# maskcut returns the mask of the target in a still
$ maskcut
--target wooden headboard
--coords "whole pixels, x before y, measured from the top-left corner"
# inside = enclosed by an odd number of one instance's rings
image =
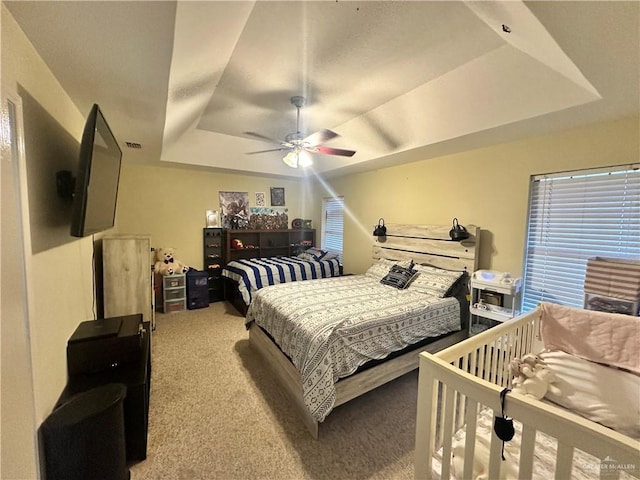
[[[465,270],[470,275],[478,269],[478,260],[480,233],[480,228],[472,225],[464,226],[470,234],[469,238],[460,242],[451,240],[449,234],[451,226],[425,225],[386,224],[387,230],[386,237],[373,237],[373,248],[372,255],[374,259],[384,258],[394,260],[407,260],[412,259],[415,263],[428,264],[440,268],[455,270]]]

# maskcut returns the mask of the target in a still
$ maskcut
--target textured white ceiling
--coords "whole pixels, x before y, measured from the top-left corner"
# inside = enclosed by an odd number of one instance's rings
[[[292,95],[304,95],[309,103],[301,111],[301,129],[304,135],[326,127],[341,135],[326,145],[358,151],[352,158],[315,155],[313,170],[332,175],[427,158],[432,155],[568,128],[590,122],[638,114],[639,12],[638,2],[412,2],[408,1],[230,2],[7,2],[10,10],[81,111],[88,111],[92,103],[99,103],[120,142],[131,141],[142,143],[141,151],[125,150],[125,161],[164,161],[275,175],[305,175],[304,169],[292,170],[280,161],[281,152],[246,155],[253,151],[278,147],[243,134],[249,130],[279,140],[296,130],[296,110],[289,102]]]

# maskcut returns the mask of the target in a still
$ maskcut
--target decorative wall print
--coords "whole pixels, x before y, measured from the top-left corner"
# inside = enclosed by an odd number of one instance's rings
[[[207,210],[206,213],[206,228],[219,227],[220,225],[219,212],[216,210]]]
[[[249,217],[249,211],[248,192],[224,192],[220,191],[219,194],[220,204],[222,215],[222,227],[232,229],[247,228]]]
[[[266,205],[266,196],[264,192],[256,192],[255,195],[255,206],[258,207],[265,207]]]
[[[248,228],[253,229],[288,229],[288,209],[281,207],[250,207],[250,216],[248,224]]]
[[[271,199],[271,206],[285,206],[285,189],[282,187],[270,187]]]

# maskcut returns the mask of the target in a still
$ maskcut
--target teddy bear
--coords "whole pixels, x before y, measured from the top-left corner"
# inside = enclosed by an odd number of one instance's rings
[[[521,382],[516,385],[513,389],[514,392],[530,396],[539,400],[543,398],[548,391],[556,395],[560,395],[561,393],[559,388],[552,383],[557,382],[557,378],[553,371],[545,365],[540,364],[535,367],[531,376],[526,378]]]
[[[186,273],[190,268],[182,262],[174,258],[175,249],[171,247],[163,247],[157,249],[156,253],[157,261],[154,266],[154,271],[164,276],[169,275]]]
[[[526,378],[531,378],[537,365],[546,365],[538,355],[530,353],[525,355],[522,359],[518,358],[512,359],[509,365],[511,376],[513,379],[513,385],[516,386],[522,383]]]

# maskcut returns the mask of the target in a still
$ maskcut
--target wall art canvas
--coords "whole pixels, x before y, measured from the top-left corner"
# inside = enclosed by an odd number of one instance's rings
[[[248,224],[248,228],[253,229],[288,229],[288,209],[283,207],[250,207],[250,216]]]
[[[222,227],[232,229],[247,228],[249,217],[249,196],[248,192],[226,192],[220,191],[219,196],[221,213]]]
[[[255,195],[255,206],[258,207],[265,207],[266,205],[266,197],[265,192],[256,192]]]
[[[282,187],[271,187],[270,191],[271,197],[271,206],[285,206],[285,189]]]

